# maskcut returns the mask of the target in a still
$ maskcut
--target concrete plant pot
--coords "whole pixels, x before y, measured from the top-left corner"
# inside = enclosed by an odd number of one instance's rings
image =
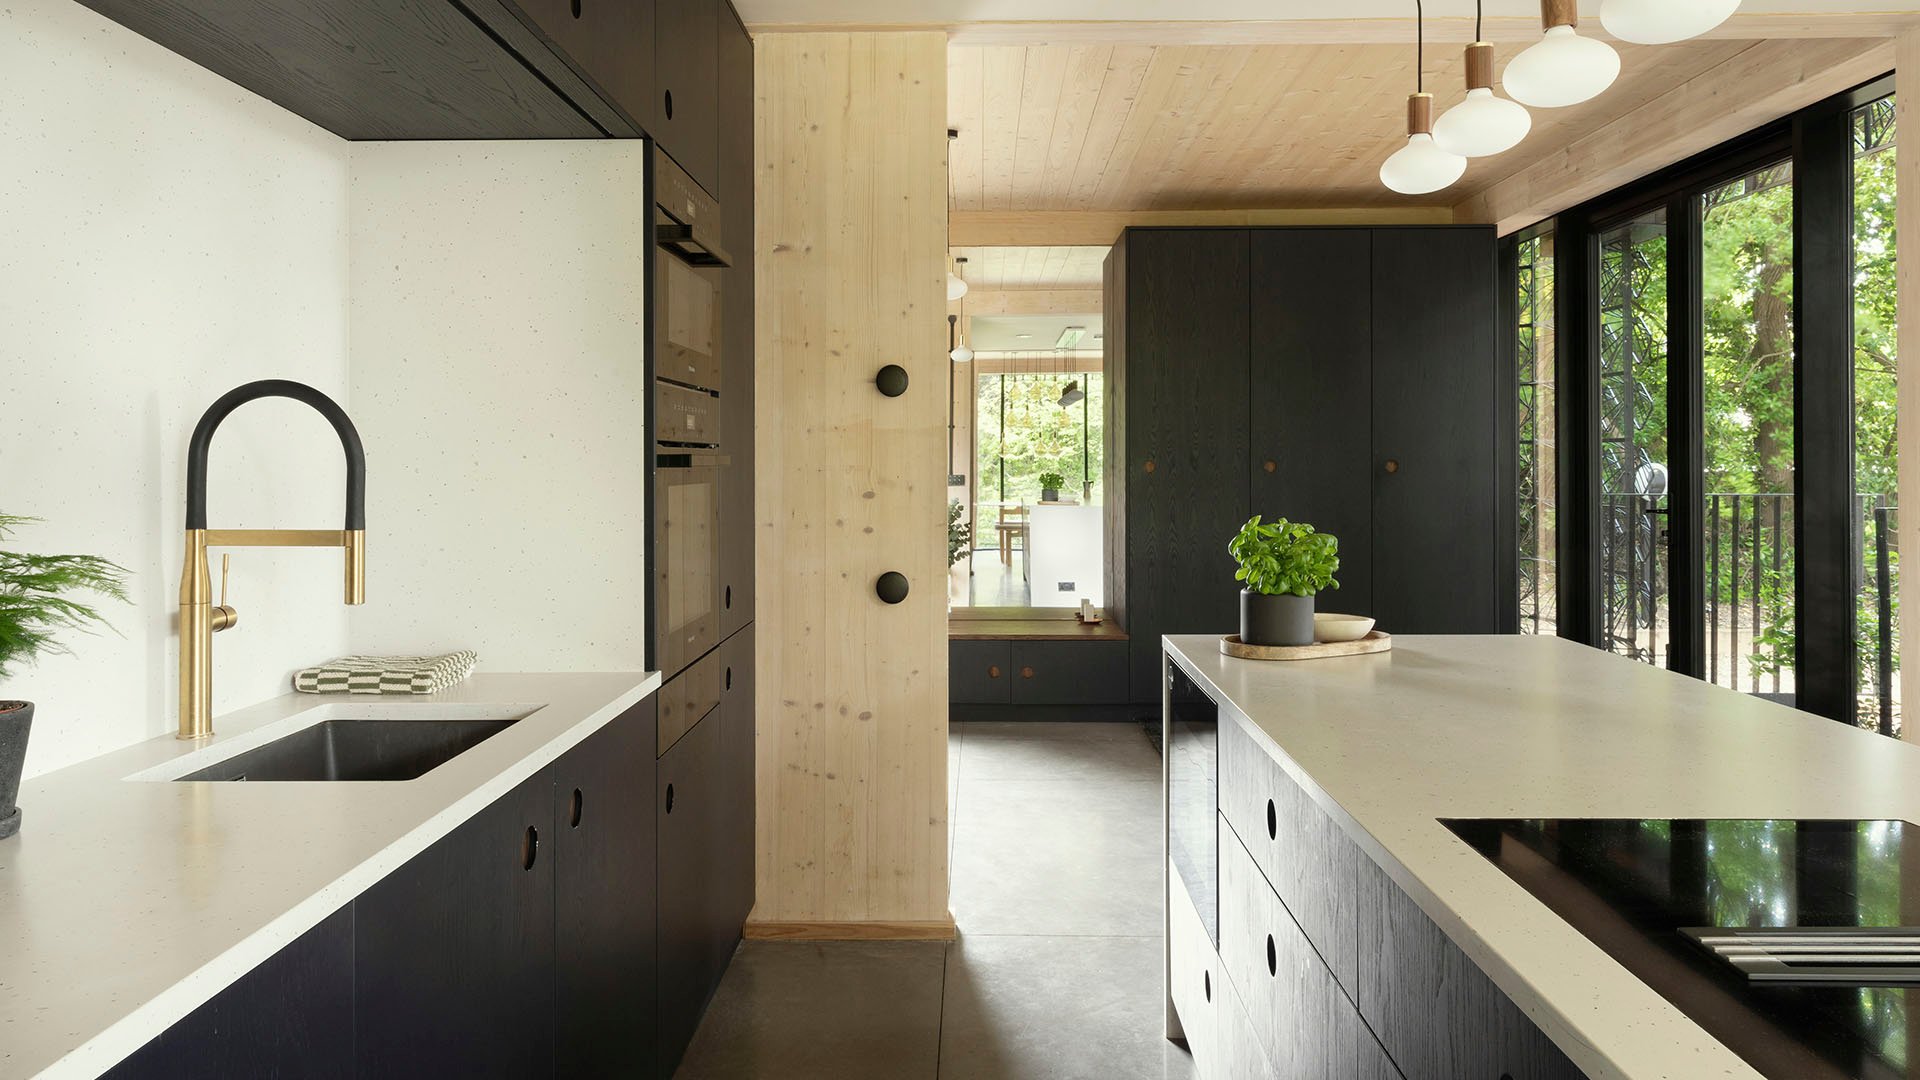
[[[0,700],[0,841],[18,833],[21,817],[17,800],[34,708],[32,703]]]
[[[1315,644],[1314,597],[1308,596],[1258,594],[1244,588],[1240,594],[1240,639],[1246,645],[1291,647]]]

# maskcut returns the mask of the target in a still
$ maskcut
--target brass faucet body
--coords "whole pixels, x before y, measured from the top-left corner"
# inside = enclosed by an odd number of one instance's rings
[[[239,617],[233,607],[214,604],[207,551],[213,547],[339,547],[344,553],[344,602],[350,605],[365,604],[365,530],[237,530],[187,529],[185,535],[185,553],[180,592],[180,705],[178,739],[202,739],[212,734],[212,633],[233,627]]]

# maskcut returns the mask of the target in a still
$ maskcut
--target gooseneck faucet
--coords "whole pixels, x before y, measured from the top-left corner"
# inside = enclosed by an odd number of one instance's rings
[[[200,739],[212,734],[212,634],[235,625],[238,613],[224,604],[213,606],[207,552],[211,547],[340,547],[345,559],[345,604],[356,605],[365,603],[365,457],[359,434],[343,409],[324,393],[307,385],[287,380],[262,380],[242,385],[220,397],[201,417],[191,437],[188,459],[184,565],[180,591],[180,739]],[[329,421],[341,441],[347,466],[345,522],[342,530],[209,530],[206,506],[207,458],[213,435],[224,419],[242,404],[264,397],[287,397],[309,405]]]

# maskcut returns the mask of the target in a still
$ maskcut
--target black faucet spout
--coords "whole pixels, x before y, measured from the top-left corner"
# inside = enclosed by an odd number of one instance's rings
[[[225,418],[242,404],[264,397],[285,397],[306,403],[330,422],[341,442],[347,466],[344,531],[365,530],[365,456],[359,434],[344,410],[326,394],[310,386],[295,381],[270,379],[246,383],[223,395],[210,406],[196,425],[189,447],[186,516],[187,530],[208,529],[206,498],[208,453],[213,435]]]

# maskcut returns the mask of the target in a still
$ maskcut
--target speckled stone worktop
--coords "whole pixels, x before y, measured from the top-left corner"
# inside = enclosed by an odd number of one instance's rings
[[[1396,636],[1390,653],[1306,662],[1255,662],[1223,657],[1217,636],[1179,636],[1164,640],[1194,674],[1343,828],[1577,1065],[1594,1077],[1670,1078],[1753,1077],[1760,1075],[1439,823],[1439,818],[1889,818],[1920,821],[1920,748],[1554,638]]]
[[[22,833],[0,844],[0,1077],[95,1076],[141,1046],[383,877],[658,688],[657,674],[480,674],[445,692],[419,696],[288,695],[217,718],[211,742],[190,744],[165,736],[36,778],[22,787]],[[396,782],[228,783],[168,781],[191,766],[332,717],[403,713],[407,708],[525,718],[416,780]]]

